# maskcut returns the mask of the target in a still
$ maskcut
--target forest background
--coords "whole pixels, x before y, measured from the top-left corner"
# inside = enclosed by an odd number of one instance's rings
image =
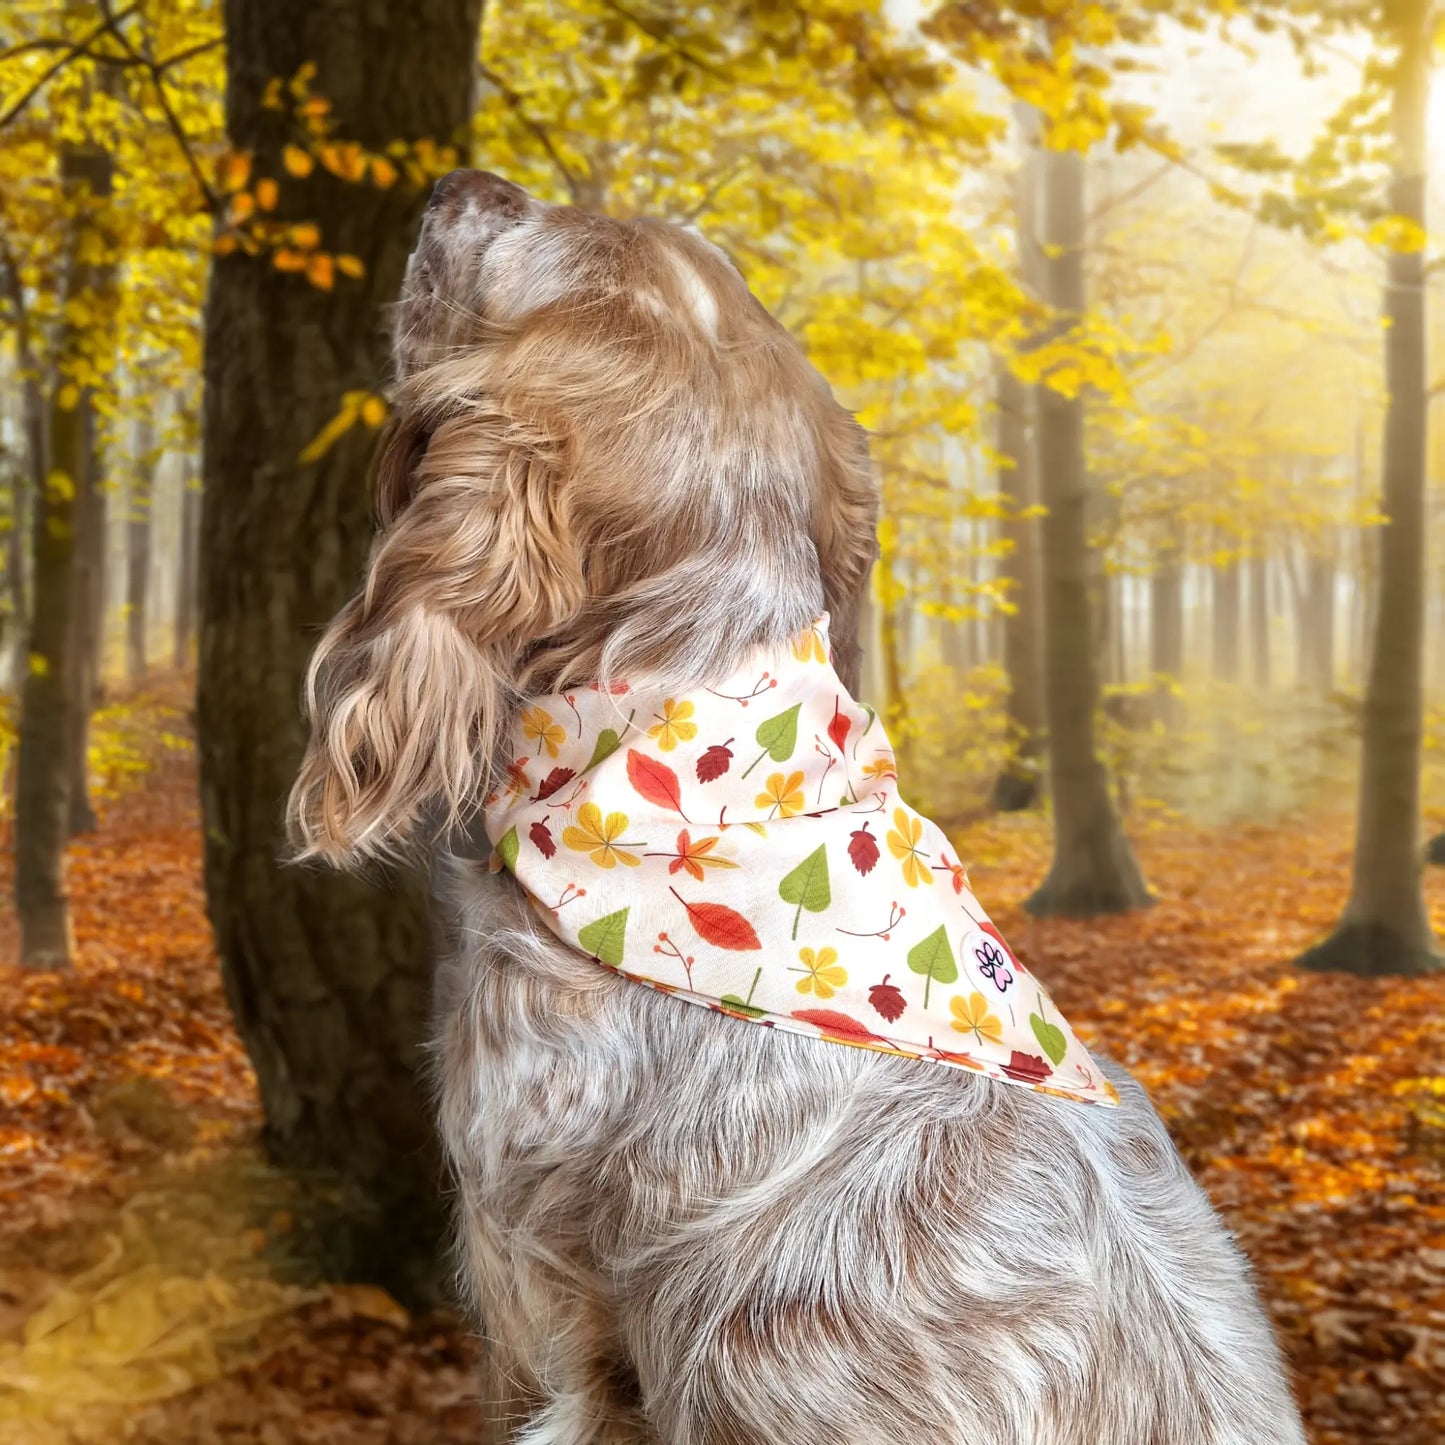
[[[1445,1439],[1445,990],[1436,943],[1445,807],[1445,441],[1433,421],[1445,374],[1429,370],[1443,252],[1428,223],[1445,147],[1442,16],[1430,0],[716,0],[422,0],[400,7],[336,0],[11,0],[0,20],[0,818],[14,910],[0,919],[0,1441],[474,1441],[473,1345],[451,1312],[438,1250],[445,1200],[416,1071],[429,985],[424,887],[402,872],[356,880],[284,865],[280,811],[305,739],[297,701],[308,651],[359,579],[373,528],[367,464],[388,418],[386,320],[430,186],[454,165],[484,165],[555,201],[694,223],[725,249],[871,432],[884,494],[863,693],[888,714],[909,799],[945,824],[983,899],[1089,1040],[1133,1068],[1256,1267],[1317,1445]]]

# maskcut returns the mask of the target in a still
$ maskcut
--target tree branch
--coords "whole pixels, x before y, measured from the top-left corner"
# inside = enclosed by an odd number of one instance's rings
[[[502,77],[485,65],[478,62],[478,74],[497,91],[525,129],[536,139],[563,180],[574,204],[580,201],[583,189],[581,182],[562,157],[545,127],[527,112],[524,99]]]
[[[41,90],[62,70],[76,58],[86,53],[94,42],[106,33],[116,34],[116,26],[139,9],[138,0],[134,1],[112,17],[107,4],[102,7],[105,17],[103,23],[87,34],[67,50],[38,76],[27,90],[0,115],[0,128],[7,126],[18,117]]]

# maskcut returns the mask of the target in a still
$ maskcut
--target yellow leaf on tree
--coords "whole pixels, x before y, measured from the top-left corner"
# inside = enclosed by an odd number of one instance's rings
[[[67,383],[60,388],[56,395],[56,404],[63,411],[71,411],[77,406],[79,399],[79,389],[74,383]],[[64,473],[52,473],[53,477]]]
[[[342,273],[354,279],[361,279],[365,274],[365,265],[359,257],[349,254],[340,254],[335,257],[337,267]]]
[[[313,250],[318,246],[321,238],[319,226],[310,222],[303,222],[291,227],[288,234],[293,243],[302,250]]]
[[[232,234],[223,234],[214,241],[212,249],[214,255],[223,256],[233,253],[237,247],[237,238]]]
[[[29,672],[35,676],[47,676],[50,670],[48,658],[43,654],[32,652],[28,658],[28,664]]]
[[[273,264],[277,270],[285,272],[298,272],[304,270],[307,265],[307,257],[301,252],[288,248],[281,248],[273,254]]]
[[[251,217],[255,210],[255,198],[248,192],[243,191],[233,196],[229,208],[229,219],[234,224],[242,223]]]
[[[257,204],[262,210],[269,211],[275,208],[279,199],[279,186],[275,179],[267,177],[257,181],[254,191]]]
[[[360,404],[360,417],[363,423],[369,427],[376,428],[382,424],[389,413],[389,409],[383,398],[375,395],[370,395]]]
[[[283,165],[290,174],[297,177],[307,177],[314,168],[313,159],[308,152],[292,144],[283,147],[282,156]]]
[[[378,156],[372,158],[370,162],[371,177],[373,184],[382,189],[388,188],[394,184],[398,177],[397,168],[388,160],[383,157]]]
[[[332,290],[334,283],[334,269],[333,258],[329,253],[317,252],[308,257],[306,268],[307,279],[313,286],[326,291]]]

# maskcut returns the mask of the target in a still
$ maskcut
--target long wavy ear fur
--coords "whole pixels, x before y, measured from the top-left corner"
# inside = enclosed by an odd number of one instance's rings
[[[288,806],[291,835],[301,857],[319,857],[339,865],[397,852],[414,837],[421,819],[439,814],[443,828],[455,826],[477,808],[487,787],[494,741],[511,703],[510,680],[524,645],[563,624],[582,602],[584,580],[562,507],[565,449],[534,424],[523,425],[480,402],[468,401],[426,433],[413,422],[394,426],[377,471],[382,524],[362,592],[339,613],[317,649],[308,672],[304,699],[313,734]]]

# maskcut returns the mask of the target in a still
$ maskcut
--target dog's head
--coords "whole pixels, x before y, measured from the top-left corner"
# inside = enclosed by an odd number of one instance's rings
[[[522,693],[622,675],[659,677],[682,687],[728,670],[747,648],[791,636],[824,606],[834,615],[835,652],[845,675],[854,664],[855,609],[875,553],[876,490],[863,435],[789,336],[761,307],[727,257],[692,231],[650,220],[621,221],[540,201],[485,171],[456,171],[439,183],[422,225],[396,316],[397,403],[377,471],[380,530],[363,590],[333,622],[307,677],[312,740],[292,798],[292,826],[303,851],[338,861],[387,851],[433,808],[454,824],[481,800],[497,730]]]

